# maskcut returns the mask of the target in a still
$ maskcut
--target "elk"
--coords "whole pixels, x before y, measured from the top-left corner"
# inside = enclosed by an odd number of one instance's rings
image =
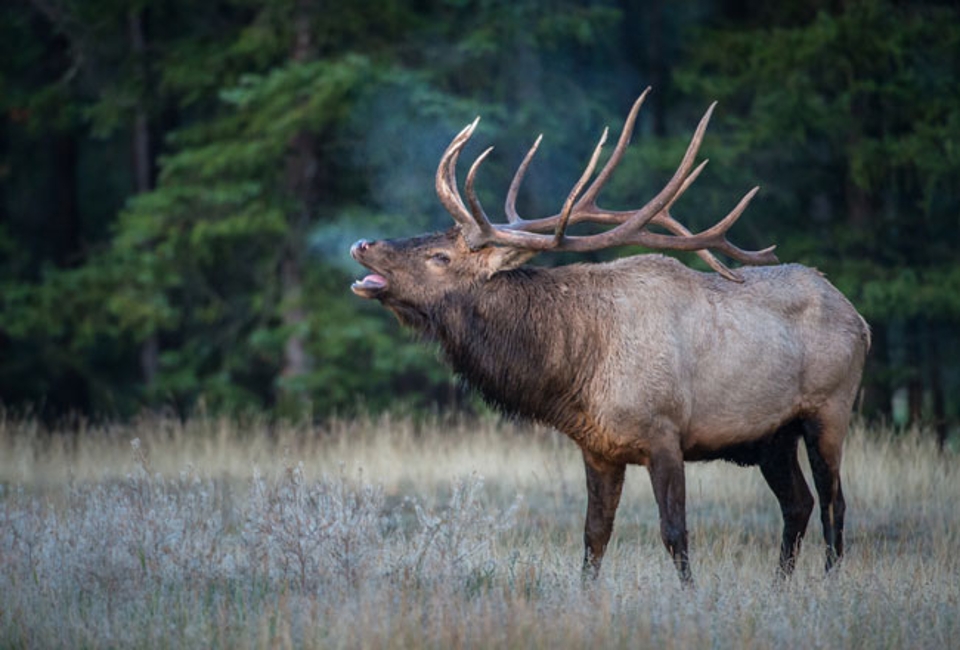
[[[607,131],[557,215],[524,220],[516,211],[517,193],[541,138],[537,138],[510,183],[505,203],[506,223],[492,224],[473,189],[478,169],[492,149],[482,152],[466,174],[464,200],[457,186],[456,160],[477,126],[477,120],[457,134],[440,159],[436,175],[437,196],[456,223],[448,231],[399,239],[355,242],[350,254],[371,273],[351,286],[359,297],[378,300],[404,324],[439,343],[453,369],[502,411],[551,425],[571,438],[582,449],[588,497],[584,536],[583,580],[596,578],[613,528],[627,464],[644,465],[648,470],[659,512],[661,537],[685,586],[692,585],[685,511],[684,461],[726,460],[758,467],[780,504],[783,521],[778,573],[786,578],[792,571],[815,502],[798,463],[798,440],[805,442],[819,500],[828,571],[843,556],[844,504],[840,473],[842,447],[870,342],[869,327],[848,300],[816,270],[797,264],[779,264],[772,248],[748,252],[731,244],[725,235],[757,192],[751,189],[728,215],[708,229],[695,235],[671,216],[671,208],[705,167],[693,165],[715,103],[704,114],[675,173],[659,193],[640,209],[621,211],[598,208],[597,197],[624,154],[647,89],[634,103],[610,158],[592,181]],[[551,268],[522,265],[534,255],[548,251],[592,251],[630,244],[658,250],[696,252],[716,273],[699,272],[660,254],[633,255],[606,263],[579,263]],[[600,224],[592,234],[569,234],[567,228],[578,223]],[[711,253],[717,251],[747,266],[733,270]]]

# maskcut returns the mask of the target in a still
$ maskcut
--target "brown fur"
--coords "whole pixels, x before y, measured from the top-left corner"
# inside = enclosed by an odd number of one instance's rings
[[[692,270],[672,259],[656,255],[635,256],[604,264],[579,264],[550,269],[518,266],[531,255],[507,248],[489,247],[472,252],[457,230],[400,240],[356,243],[353,257],[385,279],[385,286],[355,285],[357,295],[378,299],[405,324],[440,342],[453,368],[503,411],[554,425],[582,448],[587,476],[588,508],[585,529],[584,576],[596,576],[612,528],[627,463],[647,466],[660,510],[662,536],[685,584],[690,583],[684,501],[683,461],[721,459],[758,466],[780,502],[785,519],[779,571],[790,574],[814,502],[795,458],[798,440],[806,442],[820,499],[828,568],[842,555],[843,500],[839,474],[842,444],[869,344],[869,328],[853,307],[820,273],[797,264],[740,269],[742,284]]]

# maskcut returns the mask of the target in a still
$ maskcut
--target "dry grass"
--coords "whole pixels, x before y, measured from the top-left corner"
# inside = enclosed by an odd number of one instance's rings
[[[844,476],[848,507],[848,554],[840,570],[825,577],[816,515],[794,579],[784,586],[773,581],[780,525],[776,503],[756,471],[719,463],[688,466],[689,520],[697,591],[683,592],[658,538],[656,510],[644,470],[632,468],[600,583],[584,591],[578,578],[585,493],[576,446],[550,432],[487,421],[426,423],[397,418],[332,423],[322,428],[196,420],[186,424],[156,417],[130,425],[45,434],[32,422],[0,421],[0,647],[649,647],[955,647],[960,636],[960,468],[957,457],[939,458],[926,437],[854,430],[847,442]]]

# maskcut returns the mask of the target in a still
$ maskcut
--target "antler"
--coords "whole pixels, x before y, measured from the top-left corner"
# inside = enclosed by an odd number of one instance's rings
[[[469,246],[474,249],[495,244],[533,251],[592,251],[620,245],[639,245],[653,249],[696,252],[708,265],[727,279],[742,283],[742,277],[718,260],[708,249],[719,251],[744,264],[772,264],[778,261],[773,252],[775,245],[759,251],[745,251],[728,242],[725,234],[741,215],[760,188],[751,189],[730,213],[707,230],[694,234],[671,216],[670,209],[704,169],[706,160],[694,167],[694,162],[716,103],[711,104],[698,125],[677,170],[660,192],[641,208],[630,211],[605,210],[597,206],[597,197],[623,156],[630,139],[638,112],[650,90],[648,87],[636,101],[627,117],[615,149],[601,171],[585,191],[584,187],[592,176],[607,136],[606,128],[581,177],[569,193],[560,213],[545,218],[525,220],[518,215],[514,204],[525,173],[542,139],[539,136],[522,161],[510,185],[504,208],[509,223],[495,225],[490,222],[473,190],[477,169],[493,148],[486,149],[473,163],[467,175],[465,188],[469,210],[460,195],[456,181],[456,164],[460,153],[476,128],[479,118],[462,130],[454,139],[441,157],[436,176],[437,192],[442,203],[458,224]],[[582,221],[614,226],[594,235],[574,236],[565,234],[569,226]],[[654,233],[646,228],[653,223],[673,234]]]

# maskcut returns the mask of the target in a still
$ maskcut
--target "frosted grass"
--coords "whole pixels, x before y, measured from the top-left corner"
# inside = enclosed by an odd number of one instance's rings
[[[847,555],[840,570],[826,577],[816,513],[793,580],[781,585],[774,578],[780,531],[779,509],[756,471],[719,463],[688,466],[688,508],[696,591],[683,592],[659,539],[656,509],[644,469],[630,469],[614,536],[598,583],[585,590],[578,580],[585,493],[579,455],[574,444],[548,431],[483,420],[417,423],[401,417],[297,427],[205,420],[184,423],[155,418],[130,425],[42,434],[32,422],[0,421],[0,647],[365,647],[802,647],[807,648],[952,647],[960,636],[960,470],[955,456],[938,457],[929,436],[855,430],[848,441],[843,475],[848,503]]]

